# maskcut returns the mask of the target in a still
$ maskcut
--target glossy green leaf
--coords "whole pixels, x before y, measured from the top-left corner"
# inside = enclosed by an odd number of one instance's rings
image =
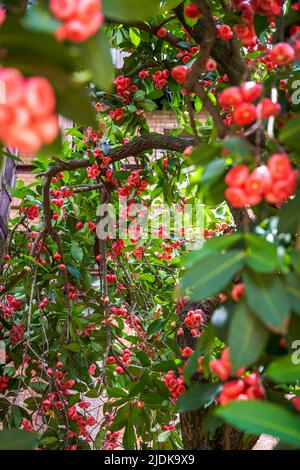
[[[259,435],[263,433],[276,437],[283,441],[300,447],[300,420],[298,416],[277,405],[265,402],[255,401],[237,401],[218,409],[215,413],[226,422],[248,433]]]
[[[82,62],[91,73],[92,81],[105,91],[109,91],[112,89],[113,73],[113,66],[109,42],[105,35],[103,29],[100,29],[95,36],[82,43],[81,48],[82,58]]]
[[[33,432],[29,432],[15,429],[0,431],[0,450],[31,450],[37,446],[38,438],[38,434]]]
[[[266,373],[271,379],[279,383],[295,383],[300,380],[300,363],[295,363],[295,359],[293,355],[289,355],[276,360],[272,362],[267,368]]]
[[[139,0],[103,0],[103,6],[102,11],[106,18],[117,20],[121,22],[130,22],[136,20],[146,20],[154,16],[159,12],[160,6],[160,0],[154,0],[142,2]]]
[[[247,256],[245,260],[245,264],[251,268],[256,271],[263,272],[270,272],[274,271],[278,264],[277,249],[277,245],[269,242],[260,236],[252,234],[245,234],[245,239],[248,247]]]
[[[229,333],[229,344],[232,368],[236,370],[241,367],[247,367],[256,362],[264,350],[268,340],[269,334],[266,328],[260,320],[253,314],[245,303],[240,301],[235,310],[230,324]]]
[[[207,406],[211,404],[214,400],[221,390],[223,384],[217,383],[218,384],[204,383],[195,383],[185,392],[179,397],[176,403],[178,413],[179,412],[184,412],[196,410]]]
[[[224,143],[224,148],[232,155],[236,157],[245,158],[249,157],[250,153],[250,149],[248,144],[246,140],[240,137],[236,136],[230,136],[225,139],[223,145]]]
[[[266,324],[273,330],[280,332],[284,332],[286,327],[290,307],[285,287],[281,279],[278,275],[270,275],[247,271],[245,274],[246,298],[248,303],[255,314]]]
[[[244,251],[232,250],[222,254],[215,254],[206,257],[187,271],[182,280],[182,284],[185,289],[190,288],[194,288],[189,298],[196,299],[206,298],[220,292],[228,283],[233,277],[236,272],[242,267],[245,256]]]

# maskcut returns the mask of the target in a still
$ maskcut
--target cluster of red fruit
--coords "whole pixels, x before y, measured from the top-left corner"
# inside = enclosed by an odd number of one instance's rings
[[[228,224],[225,222],[221,222],[223,223],[217,223],[215,224],[215,228],[208,229],[204,229],[203,234],[205,240],[209,239],[214,236],[215,236],[216,233],[224,232],[223,231],[228,229]]]
[[[100,168],[106,168],[109,164],[111,162],[111,158],[107,155],[104,155],[102,149],[98,147],[96,147],[93,151],[93,156],[100,161]]]
[[[280,111],[280,105],[277,103],[273,103],[269,98],[265,98],[260,101],[257,106],[252,103],[256,101],[261,97],[263,89],[261,84],[254,82],[245,82],[239,87],[234,86],[228,88],[221,92],[218,98],[219,103],[222,108],[227,111],[234,107],[233,118],[234,123],[243,126],[252,124],[257,118],[266,119],[272,116],[277,116]]]
[[[125,103],[125,104],[129,104],[131,97],[131,93],[135,93],[138,89],[137,85],[131,84],[131,80],[129,77],[119,76],[118,76],[115,81],[116,91],[117,89],[117,94],[124,99]]]
[[[199,328],[203,323],[204,319],[203,318],[203,310],[199,309],[195,310],[192,310],[188,312],[186,318],[184,319],[184,323],[186,327],[190,329],[191,334],[194,336],[199,336],[200,334]]]
[[[52,13],[55,17],[63,22],[57,29],[55,35],[58,41],[67,40],[74,42],[81,42],[86,40],[95,34],[103,24],[104,18],[103,14],[101,12],[101,0],[50,0],[49,6]]]
[[[192,46],[192,47],[180,51],[176,54],[176,58],[182,58],[184,64],[187,64],[191,59],[192,61],[193,56],[201,50],[200,46]],[[187,42],[189,42],[188,40]]]
[[[24,333],[25,329],[23,324],[19,323],[12,326],[11,330],[9,330],[10,340],[12,344],[15,344],[22,340],[24,337]]]
[[[93,416],[88,416],[86,417],[82,416],[82,414],[77,411],[75,406],[73,406],[69,408],[67,412],[70,419],[75,422],[79,429],[79,435],[85,437],[88,442],[92,442],[92,439],[90,435],[90,431],[85,428],[88,427],[94,426],[98,423],[97,422]],[[70,435],[69,433],[69,438],[75,437],[76,435],[74,431],[72,431]]]
[[[230,360],[230,353],[229,348],[226,348],[222,351],[220,359],[215,359],[211,361],[210,362],[210,368],[211,372],[223,381],[229,380],[228,379],[232,376],[239,377],[244,374],[245,370],[242,368],[237,371],[233,373]]]
[[[167,83],[169,75],[169,71],[166,69],[165,69],[161,71],[160,70],[154,73],[152,78],[154,83],[155,89],[162,89]]]
[[[143,192],[144,192],[148,185],[147,181],[142,179],[141,178],[141,170],[136,170],[131,173],[128,177],[127,183],[121,188],[117,190],[120,197],[129,197],[133,189],[135,189],[137,193],[137,195],[139,195]]]
[[[11,315],[11,314],[19,310],[22,306],[22,302],[19,300],[15,299],[13,295],[12,294],[8,294],[5,298],[5,301],[6,305],[2,305],[4,304],[0,303],[0,310],[3,310],[4,314],[4,316],[7,320]]]
[[[242,207],[246,205],[252,206],[260,203],[263,199],[272,204],[280,204],[285,202],[289,197],[293,195],[297,187],[298,171],[294,170],[287,155],[283,154],[273,154],[269,159],[266,165],[257,166],[251,174],[248,167],[244,165],[239,165],[232,168],[225,177],[225,181],[228,186],[225,192],[226,199],[235,207]]]
[[[48,80],[42,77],[31,77],[27,79],[17,70],[12,68],[0,68],[0,81],[3,87],[1,93],[3,96],[0,102],[0,138],[4,145],[18,150],[22,153],[36,153],[45,144],[50,144],[56,137],[58,133],[58,119],[56,114],[54,114],[56,103],[54,92]]]
[[[118,107],[115,109],[111,110],[109,114],[110,118],[114,121],[118,121],[122,119],[124,115],[124,111],[123,108],[119,107]]]
[[[180,395],[185,392],[186,389],[184,383],[184,378],[181,374],[178,378],[174,371],[168,371],[165,375],[164,379],[163,381],[167,388],[168,388],[170,395],[173,399],[177,400]]]
[[[223,406],[229,403],[234,400],[262,400],[265,396],[265,392],[263,387],[261,383],[260,376],[255,372],[248,375],[243,378],[227,382],[223,385],[222,390],[217,399],[221,406]]]

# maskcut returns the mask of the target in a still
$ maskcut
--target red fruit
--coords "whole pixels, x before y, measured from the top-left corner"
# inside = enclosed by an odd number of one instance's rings
[[[57,252],[58,253],[54,253],[53,258],[53,259],[58,260],[62,259],[61,258],[61,254]]]
[[[253,386],[258,384],[260,380],[259,375],[255,372],[252,373],[244,378],[244,380],[247,386]]]
[[[262,85],[258,83],[252,82],[249,81],[244,83],[240,86],[240,90],[245,101],[250,102],[254,101],[261,96],[263,89]]]
[[[193,350],[189,347],[185,347],[181,352],[181,354],[182,356],[187,358],[190,357],[193,352]]]
[[[107,363],[110,364],[114,364],[116,363],[116,359],[112,356],[109,356],[107,359]]]
[[[228,380],[231,374],[231,369],[230,369],[219,359],[215,359],[210,362],[210,369],[212,373],[218,377],[223,381]]]
[[[277,154],[273,154],[269,159],[267,163],[267,165],[270,171],[272,178],[276,180],[283,180],[287,179],[292,171],[292,167],[289,159],[287,155],[283,153],[279,153]]]
[[[229,203],[234,207],[240,208],[244,207],[247,203],[247,196],[245,192],[242,188],[238,187],[228,187],[225,192],[225,196]]]
[[[192,152],[193,152],[194,148],[193,146],[189,146],[184,150],[183,154],[185,157],[189,157]]]
[[[183,66],[179,65],[179,66],[174,67],[171,72],[171,76],[175,79],[174,80],[181,84],[183,84],[186,80],[189,70],[187,69]]]
[[[300,396],[296,396],[291,399],[291,402],[297,411],[300,413]]]
[[[244,392],[245,388],[244,380],[240,379],[239,380],[235,380],[224,384],[222,392],[228,396],[228,397],[235,398],[239,395]]]
[[[257,112],[256,108],[253,104],[245,102],[241,104],[237,107],[233,113],[233,119],[235,123],[241,126],[249,125],[253,123],[257,118]]]
[[[65,263],[64,265],[63,263],[59,265],[59,269],[63,271],[64,269],[65,271]]]
[[[157,33],[157,36],[161,38],[165,38],[167,34],[167,30],[164,28],[162,27],[158,29],[156,35]]]
[[[79,221],[76,225],[76,229],[79,230],[83,228],[84,226],[83,222],[81,221]]]
[[[249,175],[249,170],[247,166],[245,165],[237,165],[230,169],[228,173],[227,173],[225,177],[225,181],[228,186],[235,186],[233,187],[239,186],[243,186],[245,183]]]
[[[285,42],[281,42],[276,44],[273,48],[270,53],[272,62],[274,65],[278,65],[282,66],[287,65],[292,62],[295,58],[295,52],[292,46]]]
[[[230,87],[221,92],[218,100],[221,107],[223,108],[227,106],[231,106],[235,107],[243,103],[243,97],[238,87]]]
[[[190,3],[184,10],[185,15],[189,18],[194,19],[196,19],[200,17],[201,16],[201,12],[197,4],[193,3]]]
[[[243,283],[239,283],[234,286],[231,292],[231,296],[234,301],[238,302],[241,298],[243,295],[245,291],[245,286]]]
[[[218,37],[219,37],[224,40],[228,40],[232,38],[233,37],[233,33],[229,25],[223,25],[218,28]]]
[[[270,189],[272,184],[272,180],[270,172],[267,166],[263,165],[264,166],[257,167],[247,179],[245,185],[246,191],[250,194],[262,194]]]
[[[280,113],[281,107],[282,106],[278,103],[273,103],[271,99],[269,98],[265,98],[258,104],[257,108],[258,114],[259,115],[261,119],[267,119],[272,116],[276,116]]]
[[[123,374],[124,372],[123,368],[119,366],[117,366],[116,369],[116,373],[119,374]]]
[[[216,69],[217,68],[217,64],[216,61],[211,58],[208,58],[205,63],[204,65],[205,69],[205,70],[210,71],[212,71]]]

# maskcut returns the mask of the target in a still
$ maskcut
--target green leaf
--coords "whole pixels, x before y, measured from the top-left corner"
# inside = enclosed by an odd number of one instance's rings
[[[274,271],[277,266],[278,262],[277,251],[277,246],[273,243],[271,243],[261,237],[257,235],[251,234],[245,234],[245,239],[247,243],[248,249],[247,256],[245,260],[245,264],[251,268],[256,271],[265,272],[269,272]]]
[[[215,414],[233,426],[246,432],[257,435],[264,433],[276,437],[283,441],[300,447],[300,420],[298,416],[277,405],[266,402],[254,401],[237,401],[216,410]]]
[[[38,434],[36,433],[19,430],[15,429],[0,431],[0,450],[30,450],[36,447],[38,439]]]
[[[180,412],[184,412],[196,410],[207,406],[211,404],[222,389],[222,384],[200,383],[194,384],[185,392],[179,397],[176,403],[177,411]]]
[[[146,20],[159,13],[160,7],[160,0],[153,0],[149,1],[141,2],[141,0],[103,0],[103,4],[102,11],[106,18],[113,19],[122,22],[122,21],[126,22],[136,20],[140,21],[142,20]]]
[[[41,8],[40,6],[35,6],[28,9],[26,14],[23,20],[23,25],[29,29],[40,32],[51,33],[53,34],[56,30],[61,24],[61,22],[54,18],[54,17],[50,12],[50,10]]]
[[[267,18],[266,17],[261,15],[255,14],[254,19],[254,26],[257,37],[259,37],[262,32],[269,27],[269,23]]]
[[[283,143],[293,148],[298,149],[300,148],[299,134],[300,120],[300,115],[299,113],[296,115],[292,117],[294,118],[286,122],[284,126],[281,130],[279,134],[279,140]]]
[[[63,347],[68,350],[74,352],[78,352],[82,349],[81,348],[79,343],[68,343],[70,344],[65,344]]]
[[[243,159],[249,157],[250,153],[250,149],[248,145],[246,140],[241,138],[242,137],[234,136],[230,136],[232,137],[227,137],[224,141],[224,148],[232,155],[236,157],[243,158]]]
[[[129,33],[130,39],[132,43],[135,47],[138,47],[140,43],[141,39],[141,34],[138,28],[131,27],[129,30]]]
[[[112,88],[113,74],[113,64],[111,55],[109,42],[102,28],[96,33],[96,35],[81,44],[82,62],[91,73],[93,81],[102,89],[109,92]]]
[[[300,291],[299,287],[300,283],[300,279],[298,275],[295,273],[290,272],[285,275],[285,281],[286,281],[285,285],[286,291],[289,297],[291,308],[297,315],[300,315]]]
[[[193,287],[193,291],[190,296],[190,298],[195,299],[207,298],[208,297],[220,293],[232,278],[237,271],[242,267],[245,256],[245,253],[239,250],[232,250],[222,254],[213,254],[204,258],[198,263],[188,270],[183,279],[182,284],[185,289]]]
[[[212,161],[220,152],[220,146],[218,146],[211,144],[202,144],[194,149],[189,158],[193,161],[192,162],[198,165],[205,165]]]
[[[162,2],[161,11],[163,12],[167,10],[169,10],[175,8],[183,2],[183,0],[163,0]]]
[[[72,256],[76,261],[80,262],[84,261],[83,260],[84,253],[83,250],[75,240],[72,240],[71,247],[71,252]]]
[[[159,331],[162,330],[166,323],[166,320],[162,319],[164,318],[161,318],[154,320],[149,326],[147,330],[147,335],[150,336]]]
[[[246,367],[256,362],[264,350],[268,340],[269,334],[267,330],[261,322],[249,309],[244,302],[240,302],[236,308],[231,321],[229,331],[229,343],[231,362],[233,369],[236,370],[242,367]]]
[[[266,373],[270,378],[276,382],[289,384],[290,383],[296,383],[300,378],[300,364],[293,363],[293,359],[292,355],[289,355],[276,360],[272,362],[267,368]]]
[[[283,282],[278,275],[268,275],[247,271],[245,274],[245,282],[246,290],[245,290],[247,301],[254,313],[266,324],[273,330],[271,331],[281,332],[285,332],[289,311],[289,303]]]
[[[172,431],[165,431],[163,432],[158,435],[158,442],[161,443],[166,442],[170,436],[171,432]]]
[[[124,449],[129,450],[135,450],[136,437],[135,432],[133,425],[129,422],[128,422],[125,427],[125,429],[123,437],[123,441]]]
[[[300,224],[299,209],[300,211],[300,191],[298,191],[295,198],[291,199],[281,207],[279,219],[278,229],[279,233],[295,233],[299,230]]]
[[[201,189],[204,185],[206,189],[207,188],[211,186],[214,182],[218,180],[221,175],[225,172],[225,159],[223,159],[217,158],[219,159],[215,159],[206,165],[206,166],[200,181]]]
[[[44,446],[47,446],[55,444],[58,440],[59,439],[55,436],[47,436],[45,437],[40,440],[40,444]]]

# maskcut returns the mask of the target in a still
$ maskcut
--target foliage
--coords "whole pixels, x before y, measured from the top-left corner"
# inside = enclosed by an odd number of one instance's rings
[[[184,412],[206,412],[207,448],[214,448],[213,440],[225,422],[248,435],[267,433],[279,438],[283,446],[300,447],[300,320],[299,191],[297,187],[299,108],[293,97],[299,69],[299,3],[289,2],[282,12],[274,0],[272,11],[265,11],[258,0],[247,42],[240,29],[246,21],[236,2],[196,1],[202,16],[191,18],[188,1],[103,0],[104,26],[83,42],[58,41],[55,34],[60,23],[51,13],[47,2],[38,2],[24,12],[18,2],[6,2],[7,16],[0,28],[2,67],[15,67],[26,76],[43,76],[49,80],[56,95],[56,112],[75,123],[57,139],[34,156],[34,183],[17,182],[11,193],[20,201],[18,214],[11,216],[3,257],[1,282],[0,337],[6,348],[6,359],[0,366],[0,419],[4,429],[0,434],[0,447],[8,448],[13,435],[18,448],[65,449],[179,449],[189,446],[180,417]],[[172,223],[189,202],[201,210],[202,224],[188,231],[169,230],[164,217],[153,218],[154,233],[140,232],[141,211],[167,204],[173,208]],[[241,98],[253,107],[254,119],[245,123],[219,93],[234,86],[233,100],[240,98],[245,81],[261,85],[256,99]],[[111,214],[125,215],[131,224],[124,240],[109,233],[100,240],[96,228],[109,220],[100,207],[109,202]],[[151,133],[147,120],[148,112],[173,111],[179,124],[168,136]],[[275,54],[278,43],[285,43],[285,54],[295,54],[284,64]],[[110,50],[124,52],[122,69],[114,68]],[[270,115],[262,115],[262,98],[272,97]],[[130,200],[127,209],[119,206],[123,196]],[[274,169],[274,154],[285,154]],[[26,396],[22,404],[15,399],[25,391]],[[263,176],[257,177],[256,168],[263,168]]]

